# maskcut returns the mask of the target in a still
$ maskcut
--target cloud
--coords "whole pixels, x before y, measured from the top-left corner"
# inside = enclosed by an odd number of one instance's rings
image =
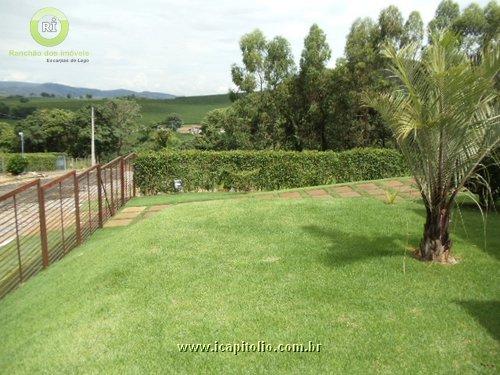
[[[345,38],[353,21],[359,17],[377,18],[379,11],[391,4],[397,5],[405,17],[413,10],[419,10],[426,23],[431,19],[437,5],[437,0],[345,1],[317,0],[309,2],[294,0],[285,1],[279,0],[190,0],[186,1],[160,0],[114,0],[90,2],[86,0],[54,0],[49,3],[64,12],[70,21],[70,31],[67,40],[55,49],[90,50],[92,55],[90,64],[68,64],[52,65],[36,59],[21,60],[7,56],[8,49],[41,49],[29,36],[28,23],[30,18],[42,6],[39,0],[1,0],[0,11],[2,15],[0,47],[0,80],[12,79],[39,82],[53,82],[104,89],[124,88],[136,90],[152,90],[184,95],[223,93],[231,86],[230,64],[240,61],[239,40],[242,35],[260,27],[269,39],[280,34],[290,41],[295,58],[298,62],[305,37],[311,24],[316,22],[326,31],[333,54],[330,66],[334,64],[335,59],[343,54]],[[462,7],[469,1],[459,0]],[[487,1],[479,1],[483,6]]]

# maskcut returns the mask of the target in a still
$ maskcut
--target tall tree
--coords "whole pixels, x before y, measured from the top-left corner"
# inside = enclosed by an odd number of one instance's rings
[[[123,153],[123,148],[127,143],[130,138],[130,135],[138,131],[138,126],[137,121],[140,117],[140,107],[135,100],[117,99],[107,101],[97,109],[103,122],[107,123],[114,139],[115,139],[115,152],[119,155]]]
[[[421,259],[445,262],[455,260],[449,255],[452,244],[449,231],[451,211],[456,197],[484,157],[490,153],[500,142],[500,128],[498,94],[493,85],[500,68],[500,47],[496,45],[484,55],[479,65],[465,54],[453,33],[432,33],[429,46],[421,53],[418,44],[411,44],[399,51],[390,46],[383,52],[392,62],[392,72],[400,85],[389,92],[373,96],[371,92],[365,99],[368,104],[376,109],[391,127],[419,187],[426,210],[426,219],[420,251]]]
[[[238,87],[240,91],[248,93],[258,90],[262,92],[265,87],[265,59],[267,42],[265,37],[261,30],[257,29],[245,35],[240,39],[240,47],[242,54],[243,67],[233,64],[231,71],[234,84]]]
[[[435,17],[429,22],[428,29],[429,33],[441,30],[450,29],[453,25],[456,20],[460,15],[460,10],[459,5],[452,0],[443,0],[438,6],[435,13]]]
[[[485,40],[485,35],[487,27],[487,21],[483,10],[477,3],[473,3],[466,7],[460,16],[454,21],[452,29],[462,38],[462,46],[468,55],[472,57],[475,57],[481,49]]]
[[[264,62],[264,76],[268,89],[273,90],[277,88],[279,84],[280,84],[294,73],[295,69],[295,64],[294,62],[290,44],[286,39],[280,36],[277,36],[267,43],[266,48],[266,54]]]
[[[484,35],[484,40],[482,44],[485,46],[489,44],[493,40],[500,40],[500,7],[495,0],[488,2],[484,10],[484,13],[486,21],[486,29]]]
[[[401,13],[397,7],[393,5],[391,5],[380,12],[378,21],[379,25],[379,43],[390,43],[398,47],[400,44],[404,29],[403,24],[403,18]]]
[[[25,119],[18,123],[16,131],[23,131],[25,139],[26,150],[34,152],[67,152],[70,146],[73,142],[75,138],[75,132],[72,126],[74,118],[74,113],[68,110],[56,109],[41,109],[36,111]]]
[[[401,41],[401,48],[411,43],[415,43],[422,44],[423,40],[424,32],[424,25],[420,13],[416,11],[410,12],[410,14],[403,28],[403,33]]]
[[[301,55],[300,64],[300,69],[297,83],[298,87],[297,95],[299,95],[300,108],[299,112],[301,116],[299,128],[300,136],[303,141],[303,144],[306,148],[327,149],[326,132],[326,109],[323,105],[325,96],[327,95],[327,82],[328,82],[326,65],[331,57],[331,50],[326,40],[326,35],[323,31],[317,24],[313,24],[310,29],[304,41],[304,48]]]
[[[14,148],[17,142],[16,134],[13,126],[9,124],[4,122],[0,122],[0,152],[5,152],[14,151]]]

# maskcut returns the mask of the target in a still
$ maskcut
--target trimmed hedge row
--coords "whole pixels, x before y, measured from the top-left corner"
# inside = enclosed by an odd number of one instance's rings
[[[401,154],[397,150],[364,148],[338,152],[328,151],[324,152],[312,151],[297,152],[283,151],[199,151],[195,150],[179,151],[167,151],[139,154],[135,161],[135,180],[142,193],[151,194],[174,191],[173,179],[182,179],[184,184],[184,191],[217,190],[233,189],[237,191],[260,190],[273,190],[384,178],[407,175],[408,171]]]
[[[24,155],[28,162],[27,171],[51,171],[56,170],[56,161],[60,153],[25,153]],[[0,172],[5,172],[10,159],[16,155],[20,155],[13,153],[0,153]]]

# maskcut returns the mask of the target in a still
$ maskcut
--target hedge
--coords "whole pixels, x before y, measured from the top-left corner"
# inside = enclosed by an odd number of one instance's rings
[[[25,153],[24,155],[28,162],[27,171],[51,171],[56,170],[56,161],[60,153]],[[12,157],[20,154],[10,153],[0,153],[0,172],[5,172],[9,161]]]
[[[135,161],[135,182],[143,194],[151,194],[174,191],[173,179],[183,179],[184,191],[207,191],[231,189],[237,191],[260,190],[273,190],[384,178],[407,175],[408,171],[402,156],[398,151],[390,149],[381,149],[363,148],[339,152],[328,151],[324,152],[312,151],[297,152],[283,151],[205,151],[192,150],[182,151],[167,151],[139,154]]]

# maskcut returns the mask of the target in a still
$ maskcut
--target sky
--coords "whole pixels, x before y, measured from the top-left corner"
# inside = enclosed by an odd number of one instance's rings
[[[242,35],[259,27],[269,39],[277,35],[285,37],[291,44],[295,60],[299,61],[304,39],[310,26],[316,22],[325,32],[332,51],[330,66],[334,66],[335,59],[343,55],[346,37],[353,22],[360,17],[377,18],[380,11],[391,4],[397,6],[406,18],[412,10],[418,10],[426,24],[432,18],[439,1],[419,0],[365,1],[359,0],[286,0],[175,0],[52,0],[0,0],[0,12],[2,19],[0,26],[0,81],[54,82],[73,86],[103,89],[129,89],[137,91],[157,91],[181,96],[226,93],[231,87],[230,65],[242,61],[238,42]],[[29,34],[29,21],[36,11],[45,7],[55,7],[65,14],[70,24],[68,36],[59,46],[49,48],[38,45]],[[9,50],[61,50],[90,51],[89,63],[47,63],[43,57],[9,57]],[[458,0],[462,9],[471,2]],[[476,1],[483,7],[487,1]]]

